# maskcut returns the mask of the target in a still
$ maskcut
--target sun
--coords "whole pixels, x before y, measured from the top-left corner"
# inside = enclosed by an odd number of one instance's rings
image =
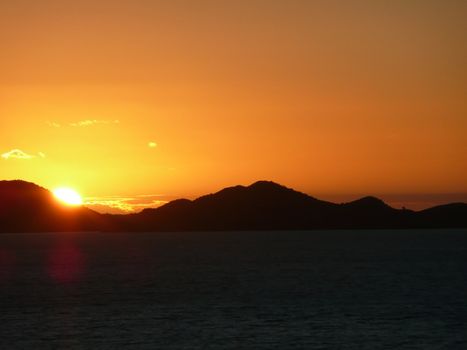
[[[73,206],[77,206],[83,204],[83,202],[82,198],[79,193],[74,190],[70,188],[58,188],[53,191],[54,196],[59,200],[65,204]]]

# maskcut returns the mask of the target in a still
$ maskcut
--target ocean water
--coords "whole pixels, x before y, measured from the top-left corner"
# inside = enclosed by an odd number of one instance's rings
[[[396,231],[372,231],[125,233],[60,233],[0,235],[0,349],[348,349],[467,349],[467,230],[418,230]]]

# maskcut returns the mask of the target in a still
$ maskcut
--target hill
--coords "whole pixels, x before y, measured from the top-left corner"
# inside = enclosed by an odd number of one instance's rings
[[[51,192],[41,187],[31,183],[19,180],[12,181],[0,181],[0,232],[37,232],[60,231],[86,231],[100,229],[104,228],[101,215],[85,207],[69,207],[58,203]]]
[[[182,231],[205,230],[295,230],[322,229],[390,229],[413,228],[467,228],[467,203],[456,203],[440,206],[417,212],[392,208],[381,200],[374,197],[365,197],[349,203],[337,204],[321,200],[270,181],[260,181],[248,186],[238,186],[226,188],[218,192],[201,197],[195,200],[179,199],[155,209],[145,209],[138,214],[118,215],[100,214],[84,207],[67,207],[57,202],[49,191],[32,183],[17,181],[0,181],[0,232],[86,231]]]
[[[118,225],[126,230],[149,231],[194,230],[269,230],[346,229],[379,228],[393,229],[412,228],[467,227],[467,204],[450,205],[444,210],[442,206],[419,212],[392,208],[381,200],[374,197],[365,197],[349,203],[339,204],[323,201],[270,181],[260,181],[248,186],[237,186],[224,189],[216,193],[207,195],[192,201],[184,199],[174,201],[155,209],[145,209],[140,213],[120,217]]]

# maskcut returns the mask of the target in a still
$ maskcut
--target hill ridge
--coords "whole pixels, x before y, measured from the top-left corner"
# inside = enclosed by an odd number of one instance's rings
[[[393,229],[408,228],[467,227],[467,203],[451,203],[416,212],[415,211],[393,208],[377,197],[368,196],[346,203],[340,204],[324,201],[271,181],[261,180],[246,186],[241,185],[224,188],[219,191],[199,197],[194,200],[178,199],[154,209],[145,209],[138,213],[123,215],[100,214],[85,207],[72,208],[59,205],[48,190],[33,183],[22,180],[2,180],[0,184],[0,232],[77,231],[168,231],[183,230],[187,231],[200,230],[284,230],[339,229],[374,229],[378,228]]]

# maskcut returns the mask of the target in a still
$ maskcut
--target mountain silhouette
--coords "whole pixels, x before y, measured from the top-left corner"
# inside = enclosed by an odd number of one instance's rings
[[[348,203],[338,204],[317,199],[308,195],[269,181],[259,181],[249,186],[240,186],[230,187],[194,200],[180,199],[170,202],[156,209],[145,209],[139,213],[124,215],[101,214],[84,207],[67,207],[57,202],[49,191],[32,183],[17,181],[0,181],[0,232],[80,231],[182,231],[205,230],[295,230],[320,229],[352,229],[443,228],[467,227],[467,203],[456,203],[439,206],[420,211],[394,209],[376,197],[365,197]]]
[[[41,187],[31,183],[19,180],[12,181],[0,181],[0,232],[26,232],[69,231],[88,231],[106,227],[102,223],[102,216],[99,214],[85,207],[69,207],[58,203],[51,192]]]

